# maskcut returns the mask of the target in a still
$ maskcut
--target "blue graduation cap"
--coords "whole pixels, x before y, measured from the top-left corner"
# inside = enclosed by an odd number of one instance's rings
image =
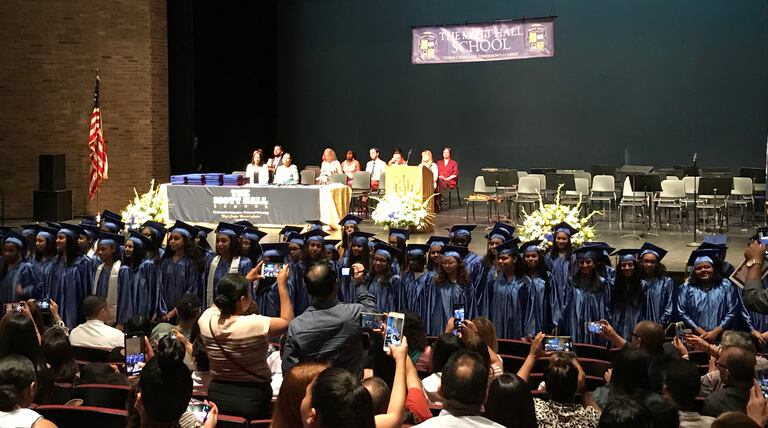
[[[724,234],[714,234],[712,235],[706,235],[703,239],[702,247],[705,244],[718,247],[723,247],[727,248],[727,242],[728,236]]]
[[[261,239],[268,235],[267,233],[260,230],[256,228],[245,227],[242,232],[242,237],[252,242],[258,243]]]
[[[328,225],[320,220],[316,219],[314,220],[306,220],[305,222],[309,224],[310,226],[310,230],[317,229],[321,229],[325,226],[327,226]]]
[[[402,254],[400,250],[385,243],[381,242],[376,244],[374,248],[374,255],[378,255],[386,258],[390,261],[397,258]]]
[[[39,230],[37,234],[37,235],[49,240],[55,240],[58,233],[59,228],[57,227],[39,226]]]
[[[574,253],[578,260],[591,259],[595,261],[599,261],[602,256],[603,256],[602,251],[599,247],[583,246],[574,251]]]
[[[313,241],[324,241],[324,237],[329,235],[320,228],[315,228],[303,233],[303,237],[306,242]]]
[[[613,252],[612,255],[616,255],[619,262],[632,261],[637,261],[640,250],[638,249],[620,249]]]
[[[232,237],[239,237],[243,232],[245,228],[243,226],[229,223],[225,222],[220,222],[215,230],[217,234],[226,235]]]
[[[179,220],[177,220],[175,224],[169,229],[171,233],[175,232],[187,237],[187,238],[192,239],[199,234],[199,229],[195,226],[189,224]]]
[[[276,258],[282,260],[287,254],[289,250],[288,247],[288,243],[283,242],[281,243],[266,243],[261,245],[263,252],[262,257],[269,257]]]
[[[566,233],[569,237],[576,233],[578,231],[577,230],[566,222],[561,222],[553,227],[552,230],[554,234],[561,233]]]
[[[648,242],[645,242],[640,249],[640,258],[647,254],[652,254],[656,256],[658,262],[660,262],[668,252],[668,251],[662,248]]]
[[[155,232],[160,238],[161,241],[167,232],[166,225],[156,221],[150,220],[145,222],[142,226],[142,228],[149,228]]]
[[[8,230],[4,232],[4,243],[12,243],[16,245],[20,249],[26,249],[26,238],[21,234],[16,232],[9,228]]]
[[[4,235],[4,234],[13,230],[14,229],[10,226],[0,225],[0,235]]]
[[[432,247],[438,247],[442,248],[444,246],[449,244],[451,238],[439,236],[432,236],[427,240],[426,244],[431,248]]]
[[[96,216],[90,215],[86,215],[81,218],[80,224],[84,225],[97,226],[98,226],[98,222]]]
[[[476,225],[466,224],[460,224],[458,225],[454,225],[453,227],[449,228],[450,234],[449,234],[451,238],[458,236],[471,236],[471,232],[476,228]]]
[[[125,223],[120,220],[111,218],[104,218],[102,225],[102,229],[106,229],[113,233],[117,233],[121,231],[125,227]]]
[[[107,209],[104,209],[101,215],[102,219],[102,221],[106,219],[111,219],[119,221],[122,220],[122,215],[119,214],[114,212]]]
[[[93,241],[99,238],[100,234],[102,233],[101,229],[96,226],[87,224],[80,224],[79,226],[82,230],[82,234],[83,234]]]
[[[41,225],[36,223],[33,223],[29,224],[21,224],[22,234],[26,234],[28,230],[30,234],[36,235],[40,229]]]
[[[78,238],[78,235],[86,235],[85,231],[84,231],[80,225],[78,225],[67,223],[60,223],[59,225],[60,229],[58,231],[59,234],[63,234],[69,237],[76,239]]]
[[[287,243],[302,246],[304,245],[304,239],[300,233],[293,232],[288,235],[287,239]]]
[[[442,250],[443,257],[454,257],[458,259],[458,260],[462,260],[468,253],[469,249],[466,247],[450,245],[445,245]]]
[[[687,262],[687,266],[691,266],[695,267],[703,263],[708,263],[714,267],[715,265],[715,261],[718,257],[718,251],[714,250],[703,250],[697,249],[692,252]]]
[[[339,256],[339,252],[336,246],[336,244],[340,241],[338,240],[328,240],[330,241],[325,241],[324,248],[325,252],[334,252],[337,257]]]
[[[239,220],[233,223],[233,224],[241,226],[255,228],[255,225],[250,222],[251,221],[245,220]]]
[[[389,245],[387,244],[389,243],[382,241],[382,240],[375,237],[371,237],[368,243],[370,249],[373,249],[376,245],[381,243]]]
[[[389,231],[388,236],[392,237],[393,236],[400,239],[404,240],[408,240],[410,236],[410,232],[406,229],[396,228],[390,228]]]
[[[513,240],[509,240],[495,247],[495,249],[498,255],[507,254],[512,254],[517,255],[518,249],[517,243]]]
[[[200,225],[196,225],[194,226],[198,229],[198,233],[197,236],[201,238],[206,238],[208,234],[209,234],[214,231],[214,229],[204,226]]]
[[[522,254],[533,252],[538,252],[542,251],[540,246],[542,242],[542,240],[538,239],[536,240],[528,241],[520,245],[520,250]]]
[[[338,225],[343,226],[354,225],[358,225],[364,220],[360,217],[352,214],[348,214],[340,220],[338,224]]]
[[[106,245],[112,246],[117,249],[119,246],[124,245],[125,240],[123,235],[115,234],[106,232],[102,232],[99,236],[99,241],[98,246]]]
[[[375,235],[372,233],[359,231],[355,231],[350,236],[350,242],[356,245],[366,245],[371,237]]]
[[[499,227],[498,225],[503,223],[498,223],[485,237],[487,240],[496,239],[502,240],[504,243],[512,238],[512,234],[510,233],[508,228],[504,227]]]
[[[148,248],[152,243],[151,239],[147,237],[135,230],[130,230],[128,240],[132,241],[135,245],[144,248]]]
[[[279,234],[285,238],[286,238],[292,233],[301,233],[303,229],[303,227],[299,226],[295,226],[285,225],[279,232]]]
[[[419,255],[426,255],[429,251],[429,245],[425,244],[408,244],[406,247],[406,251],[408,255],[416,256]]]

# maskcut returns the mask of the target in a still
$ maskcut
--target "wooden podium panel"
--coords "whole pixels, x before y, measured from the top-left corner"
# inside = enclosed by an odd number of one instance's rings
[[[434,193],[432,170],[423,166],[391,165],[385,168],[385,190],[386,194],[404,195],[411,192],[416,193],[421,195],[421,202],[425,201],[431,197]],[[426,207],[430,215],[434,215],[434,204],[430,203]]]

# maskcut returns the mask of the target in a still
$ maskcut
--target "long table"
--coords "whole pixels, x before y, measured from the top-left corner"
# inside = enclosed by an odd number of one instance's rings
[[[351,197],[351,188],[342,184],[320,185],[287,185],[283,186],[267,185],[231,186],[179,185],[165,184],[161,186],[166,194],[168,219],[196,223],[216,223],[223,221],[247,220],[257,225],[268,226],[280,226],[288,224],[302,224],[307,220],[318,219],[336,228],[339,221],[348,213]]]

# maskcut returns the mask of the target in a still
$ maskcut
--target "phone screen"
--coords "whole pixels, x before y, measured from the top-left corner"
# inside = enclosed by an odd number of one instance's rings
[[[210,406],[202,402],[192,399],[189,404],[186,411],[194,414],[199,424],[204,424],[207,418],[210,411]]]
[[[374,329],[382,330],[384,327],[384,314],[374,313],[362,313],[362,327],[367,330],[376,330]]]
[[[544,351],[568,352],[572,350],[572,345],[571,338],[566,336],[546,336],[543,343]]]
[[[50,310],[50,300],[48,299],[41,299],[36,301],[36,303],[40,311],[45,312],[49,312]]]
[[[17,312],[21,312],[22,308],[20,304],[18,303],[6,303],[5,306],[5,311],[6,313]]]
[[[588,333],[595,334],[601,334],[602,332],[602,326],[600,322],[598,321],[594,321],[592,322],[587,322],[586,325],[586,330]]]
[[[401,344],[404,321],[404,317],[403,313],[389,312],[386,323],[386,331],[384,345],[384,351],[388,350],[390,344],[397,346]]]
[[[346,267],[345,268],[341,268],[341,275],[344,276],[349,276],[350,274],[350,268]]]
[[[685,337],[685,331],[684,324],[681,322],[676,322],[675,325],[675,333],[677,337],[682,341]]]
[[[127,376],[135,376],[140,374],[146,362],[145,360],[144,347],[144,336],[125,337],[125,358],[126,372]]]
[[[276,262],[264,262],[262,266],[262,270],[261,274],[265,277],[277,277],[278,272],[282,269],[284,263]]]
[[[465,320],[465,306],[462,304],[457,304],[453,306],[454,330],[454,334],[457,334],[459,329],[461,329]]]

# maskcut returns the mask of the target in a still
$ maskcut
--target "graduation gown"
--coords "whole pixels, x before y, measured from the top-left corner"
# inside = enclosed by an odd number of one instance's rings
[[[632,340],[632,333],[637,323],[648,318],[644,318],[645,308],[645,304],[634,305],[630,302],[619,304],[621,303],[614,302],[611,311],[612,321],[612,325],[618,334],[628,342]]]
[[[271,317],[279,317],[280,306],[280,302],[277,282],[275,278],[265,278],[254,283],[252,294],[258,308],[260,315]],[[290,278],[288,284],[288,290],[292,288]]]
[[[87,256],[79,255],[69,265],[65,262],[63,256],[57,256],[50,268],[44,283],[44,295],[56,301],[59,306],[60,315],[64,323],[70,330],[84,321],[84,315],[82,305],[84,298],[91,293],[93,282],[93,274],[91,270],[92,262]]]
[[[42,291],[42,278],[38,270],[36,270],[32,264],[26,261],[22,261],[9,268],[0,280],[0,303],[13,303],[28,299],[41,297]],[[23,292],[22,296],[17,295],[16,290],[16,285],[21,285]]]
[[[494,324],[496,329],[497,337],[507,339],[519,339],[523,337],[527,329],[526,322],[526,313],[528,304],[527,285],[525,280],[515,276],[509,281],[502,272],[493,271],[488,273],[488,279],[490,299],[490,310],[489,317]]]
[[[428,300],[428,304],[432,309],[430,328],[427,335],[437,336],[443,333],[448,320],[453,314],[453,305],[458,304],[465,304],[465,311],[468,311],[470,306],[468,297],[470,296],[469,291],[470,285],[464,286],[454,282],[438,283],[435,276],[430,283],[427,296]]]
[[[550,274],[549,282],[550,288],[548,295],[548,302],[550,318],[550,330],[558,327],[563,316],[562,312],[565,306],[573,269],[576,264],[574,255],[561,257],[557,255],[553,257],[551,252],[544,255],[544,261]]]
[[[120,268],[128,269],[130,289],[133,293],[133,309],[134,315],[139,314],[152,317],[157,306],[158,293],[157,286],[157,268],[155,263],[149,259],[144,259],[135,270],[125,265]]]
[[[599,291],[593,292],[586,289],[586,285],[581,288],[577,288],[572,280],[565,296],[566,303],[562,312],[562,317],[559,334],[570,335],[574,343],[586,343],[600,345],[606,345],[606,341],[600,335],[590,334],[585,331],[585,323],[605,319],[612,323],[610,311],[611,301],[611,288],[609,283],[598,275],[598,281],[603,284]]]
[[[728,279],[723,279],[708,289],[686,282],[679,287],[677,298],[677,309],[681,320],[689,327],[693,329],[700,328],[710,331],[719,326],[726,330],[738,323],[740,314],[746,313],[739,295],[739,290]]]
[[[378,312],[397,312],[401,311],[404,293],[401,279],[399,275],[392,275],[389,279],[389,284],[384,284],[382,278],[377,276],[367,280],[365,285],[368,291],[375,299]]]
[[[168,257],[161,259],[157,273],[158,301],[157,313],[163,315],[174,309],[175,306],[180,297],[185,294],[198,294],[201,287],[203,287],[202,280],[203,276],[196,265],[190,257],[186,255],[175,262],[172,257]]]
[[[290,262],[289,267],[290,273],[289,283],[290,281],[291,286],[289,290],[293,305],[294,317],[296,317],[303,313],[311,304],[312,300],[311,296],[308,293],[304,284],[303,277],[305,268],[305,264],[302,260],[298,262]]]
[[[546,331],[548,328],[547,314],[546,295],[548,285],[546,279],[538,276],[530,277],[526,275],[523,279],[525,283],[528,300],[526,307],[525,322],[525,330],[522,336],[534,336],[539,332]]]
[[[672,279],[666,276],[663,276],[649,281],[645,279],[641,279],[641,283],[645,296],[645,305],[643,314],[644,320],[648,320],[656,322],[660,324],[666,328],[669,323],[673,321],[674,317],[674,285]]]
[[[479,316],[488,316],[488,301],[485,289],[486,284],[485,279],[485,272],[483,258],[470,250],[463,259],[466,269],[470,279],[470,292],[472,304],[466,303],[466,316],[468,320]]]
[[[211,296],[212,300],[215,295],[216,286],[219,280],[226,274],[230,273],[232,259],[220,259],[213,274],[213,289],[214,296]],[[202,303],[203,308],[207,308],[208,279],[210,274],[213,258],[212,258],[206,262],[206,266],[201,288],[198,293]],[[241,256],[237,268],[237,273],[245,276],[253,267],[251,260],[245,256]]]
[[[357,303],[356,292],[356,285],[354,282],[351,265],[349,262],[349,258],[346,257],[341,259],[338,265],[337,277],[339,286],[337,296],[339,301],[343,303]],[[350,268],[350,275],[345,276],[340,272],[344,268]]]
[[[411,310],[417,313],[420,317],[425,328],[425,332],[430,330],[426,327],[431,321],[431,308],[428,301],[429,288],[435,275],[433,272],[425,271],[417,277],[415,273],[408,271],[404,273],[401,279],[405,295],[401,308]]]
[[[123,324],[135,314],[134,309],[135,305],[133,299],[133,290],[131,282],[130,268],[121,265],[118,271],[116,294],[117,292],[115,319],[117,324]],[[93,294],[102,296],[109,300],[109,280],[112,268],[105,265],[102,270],[94,285]]]

